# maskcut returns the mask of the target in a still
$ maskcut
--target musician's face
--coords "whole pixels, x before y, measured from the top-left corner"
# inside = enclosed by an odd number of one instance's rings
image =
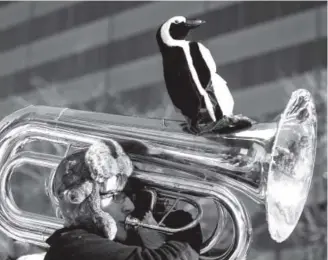
[[[133,203],[130,199],[125,193],[122,192],[112,197],[114,198],[110,199],[102,199],[102,201],[101,205],[103,210],[108,213],[113,217],[116,222],[117,226],[117,232],[116,239],[121,242],[124,242],[127,238],[127,230],[125,224],[125,220],[128,215],[133,212],[135,208]]]

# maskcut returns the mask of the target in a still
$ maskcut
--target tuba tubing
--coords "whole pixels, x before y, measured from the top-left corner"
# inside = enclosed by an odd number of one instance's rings
[[[54,172],[61,159],[67,154],[73,145],[77,149],[88,146],[97,140],[105,141],[113,138],[120,142],[135,140],[131,138],[125,140],[119,139],[107,129],[105,125],[91,125],[89,120],[85,120],[84,126],[80,120],[77,124],[72,118],[66,119],[73,122],[61,122],[63,115],[62,109],[31,106],[13,113],[12,118],[5,118],[1,127],[0,150],[0,190],[1,195],[0,206],[0,227],[2,231],[12,238],[41,246],[47,247],[45,240],[56,230],[63,227],[63,222],[59,219],[31,213],[19,209],[15,203],[9,185],[13,168],[21,165],[28,164],[49,168]],[[211,198],[219,205],[223,205],[232,216],[236,233],[233,243],[225,254],[230,259],[239,259],[245,256],[251,240],[251,223],[247,212],[244,206],[235,196],[232,192],[222,185],[205,182],[198,182],[177,176],[168,176],[161,172],[150,171],[137,166],[132,177],[137,178],[151,186],[156,186],[181,193],[185,193],[190,195]],[[30,143],[41,140],[53,144],[66,145],[67,149],[62,156],[30,151],[24,151],[24,147]],[[53,203],[58,204],[53,194],[51,182],[52,174],[45,188]],[[64,111],[81,115],[86,112],[65,109]],[[137,155],[130,153],[130,157],[137,158]],[[95,113],[86,113],[90,115],[98,115]],[[140,139],[136,139],[139,147]],[[109,115],[101,114],[105,118]],[[127,128],[124,126],[120,131]],[[137,159],[133,161],[140,163]],[[209,241],[210,246],[214,244]],[[145,141],[142,146],[146,145]]]
[[[30,164],[55,170],[60,160],[73,150],[86,147],[98,140],[106,141],[112,139],[118,141],[132,160],[135,169],[133,177],[155,186],[192,195],[214,198],[215,202],[224,206],[233,220],[235,231],[234,241],[230,251],[225,255],[227,259],[240,259],[244,257],[250,244],[252,230],[248,214],[242,203],[237,199],[232,190],[240,191],[255,201],[266,205],[269,230],[272,238],[279,242],[286,240],[295,227],[305,204],[312,177],[316,144],[316,115],[313,101],[309,92],[301,89],[293,93],[278,122],[254,124],[251,128],[223,135],[213,134],[197,136],[184,132],[179,121],[140,118],[74,110],[70,109],[40,106],[31,106],[17,111],[3,119],[0,123],[0,228],[8,235],[16,239],[44,246],[46,238],[63,224],[59,219],[33,214],[20,210],[14,202],[11,190],[8,186],[13,170],[17,165]],[[55,154],[48,152],[25,151],[29,144],[39,141],[63,147],[62,152]],[[54,204],[58,203],[52,193],[52,176],[49,176],[45,189]],[[293,193],[290,199],[285,196],[288,191]]]

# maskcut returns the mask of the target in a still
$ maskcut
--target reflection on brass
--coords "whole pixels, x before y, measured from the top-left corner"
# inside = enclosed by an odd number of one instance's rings
[[[311,183],[316,147],[316,113],[311,94],[305,90],[297,90],[293,94],[278,122],[266,123],[258,123],[249,128],[235,132],[222,135],[208,133],[202,136],[196,136],[183,131],[181,122],[158,119],[149,119],[105,114],[50,107],[31,106],[13,113],[2,120],[0,124],[0,229],[13,238],[44,246],[46,238],[63,224],[61,219],[24,211],[17,206],[11,193],[10,178],[16,168],[25,164],[48,169],[53,173],[62,158],[76,149],[87,147],[98,140],[107,141],[116,140],[133,162],[134,170],[131,176],[156,189],[189,197],[212,198],[218,206],[223,208],[233,222],[235,235],[231,245],[219,259],[244,259],[252,237],[252,229],[247,210],[236,194],[236,190],[245,194],[255,201],[266,205],[267,219],[271,237],[280,243],[289,237],[296,225],[304,206]],[[203,248],[202,253],[211,249],[223,229],[224,220],[218,219],[216,232]],[[53,174],[48,175],[44,193],[48,194],[53,204],[57,203],[52,192],[52,182]],[[41,141],[42,151],[35,149],[29,144]],[[131,225],[142,225],[131,220]],[[47,150],[43,147],[52,147]]]

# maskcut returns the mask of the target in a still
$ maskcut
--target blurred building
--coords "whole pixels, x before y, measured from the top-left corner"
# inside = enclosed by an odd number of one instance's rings
[[[324,184],[321,174],[327,174],[326,135],[327,35],[327,1],[265,1],[261,2],[217,1],[201,1],[131,2],[126,1],[82,2],[72,1],[48,2],[2,2],[0,4],[0,118],[30,104],[67,107],[111,113],[130,114],[155,117],[178,118],[179,114],[174,110],[166,92],[162,72],[162,64],[155,37],[158,26],[171,16],[178,15],[207,20],[206,24],[192,32],[191,38],[203,42],[211,51],[217,63],[219,74],[227,81],[235,99],[235,112],[259,119],[276,115],[283,110],[294,88],[307,88],[315,95],[317,108],[322,108],[320,113],[319,136],[316,171],[317,183]],[[291,239],[281,246],[269,244],[270,239],[267,233],[264,237],[257,232],[255,242],[256,250],[262,251],[258,259],[303,259],[305,244],[299,243],[300,239]],[[40,206],[43,202],[37,192],[33,193],[32,188],[29,196],[22,195],[21,200],[43,212],[49,205]],[[18,175],[15,190],[19,191],[24,185],[42,187],[40,177],[25,179]],[[310,202],[326,199],[327,188],[313,187]],[[255,230],[262,224],[266,227],[264,210],[260,209],[262,216],[253,218]],[[296,249],[296,245],[300,248],[299,254],[292,257],[290,252],[283,256],[280,252],[286,248]],[[304,237],[309,237],[309,232],[302,230],[304,220],[300,229]],[[33,169],[24,168],[24,174],[35,173]],[[307,255],[304,259],[321,259],[321,249],[319,258],[311,258]],[[301,237],[296,229],[294,237]],[[255,259],[258,255],[254,253],[250,259]],[[320,227],[311,233],[317,234]],[[312,251],[320,252],[316,246]],[[317,192],[324,190],[324,196]],[[276,257],[271,251],[278,252]]]
[[[31,2],[0,2],[0,117],[29,104],[51,105],[114,113],[144,115],[160,117],[177,117],[167,95],[163,80],[161,58],[156,44],[155,33],[158,26],[171,16],[180,15],[205,19],[207,23],[192,33],[192,39],[203,41],[211,51],[217,63],[219,74],[226,79],[236,100],[236,113],[242,113],[255,118],[280,112],[284,107],[292,90],[285,87],[291,82],[298,87],[312,88],[314,84],[319,84],[319,77],[326,76],[327,58],[327,3],[322,1],[258,2],[219,1],[203,2],[96,2],[72,2],[68,1],[54,2]]]

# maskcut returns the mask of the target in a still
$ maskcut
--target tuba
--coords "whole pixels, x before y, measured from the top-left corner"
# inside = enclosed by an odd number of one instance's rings
[[[252,229],[249,213],[237,194],[242,193],[256,202],[265,205],[268,228],[272,239],[280,243],[288,238],[296,226],[304,207],[310,187],[315,159],[317,118],[311,94],[301,88],[293,93],[285,109],[276,122],[255,124],[249,128],[220,135],[211,133],[197,136],[184,132],[179,121],[131,117],[43,106],[31,106],[17,111],[3,119],[0,124],[0,230],[14,239],[46,247],[45,240],[57,229],[63,227],[63,220],[48,212],[38,201],[41,197],[49,207],[57,203],[53,193],[52,182],[56,168],[63,158],[76,150],[87,147],[97,140],[107,141],[114,140],[120,143],[132,160],[135,169],[132,177],[163,196],[181,198],[194,206],[198,212],[193,222],[179,229],[174,229],[167,227],[146,225],[136,219],[130,218],[126,219],[127,225],[158,229],[163,232],[173,233],[192,227],[202,219],[203,209],[196,199],[201,198],[212,199],[219,215],[213,233],[204,244],[201,251],[202,259],[245,259],[252,237]],[[219,256],[208,256],[208,252],[213,248],[225,228],[229,217],[233,226],[233,235],[231,243]],[[32,189],[26,185],[29,176],[37,183],[38,188]],[[33,199],[33,205],[25,205],[29,198]],[[28,206],[33,206],[33,212]]]

